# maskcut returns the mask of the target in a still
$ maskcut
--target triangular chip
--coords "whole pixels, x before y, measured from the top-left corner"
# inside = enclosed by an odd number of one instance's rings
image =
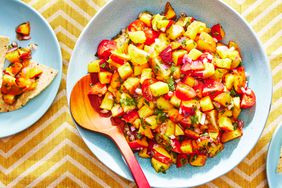
[[[43,91],[53,80],[57,74],[57,71],[47,66],[40,64],[31,63],[29,66],[36,67],[36,66],[44,72],[42,73],[37,81],[38,81],[37,87],[33,90],[25,92],[18,97],[14,104],[10,105],[7,104],[3,101],[1,91],[0,94],[0,112],[7,112],[16,110],[22,107],[30,100],[35,97]]]
[[[5,61],[5,56],[8,49],[9,42],[9,38],[4,36],[0,36],[0,87],[2,84],[2,74]]]

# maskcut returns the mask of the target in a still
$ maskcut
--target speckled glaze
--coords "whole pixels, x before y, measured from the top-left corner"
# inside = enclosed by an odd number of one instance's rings
[[[226,173],[232,169],[244,159],[254,146],[258,140],[264,127],[268,116],[272,94],[272,79],[269,64],[265,54],[260,44],[253,31],[241,17],[229,7],[220,1],[199,0],[195,1],[183,0],[170,0],[171,3],[177,13],[183,12],[205,22],[210,26],[218,23],[222,24],[226,33],[226,42],[232,39],[239,43],[243,57],[243,63],[249,76],[249,86],[255,91],[257,99],[256,105],[252,108],[248,110],[243,110],[241,117],[245,122],[244,134],[242,138],[225,144],[225,150],[214,158],[208,159],[205,167],[197,168],[188,166],[178,169],[174,166],[168,170],[166,174],[159,174],[155,172],[150,163],[150,159],[138,159],[151,186],[156,187],[187,187],[196,186],[210,181]],[[109,3],[92,19],[83,32],[80,37],[73,52],[68,72],[67,83],[67,90],[68,100],[73,86],[78,79],[87,73],[87,65],[89,61],[93,60],[99,42],[103,39],[109,39],[119,33],[121,29],[125,27],[138,16],[139,13],[146,10],[155,14],[162,12],[166,1],[160,0],[151,1],[151,0],[114,0]],[[77,127],[83,139],[92,152],[97,156],[99,160],[116,173],[127,179],[132,180],[130,173],[118,150],[110,140],[102,136]]]

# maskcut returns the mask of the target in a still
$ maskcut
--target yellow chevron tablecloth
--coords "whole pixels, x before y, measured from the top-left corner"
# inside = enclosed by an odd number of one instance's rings
[[[135,187],[135,184],[124,179],[114,173],[102,164],[88,149],[80,137],[72,121],[68,111],[66,95],[66,77],[69,60],[74,46],[82,30],[91,18],[108,0],[23,0],[28,4],[36,9],[48,20],[55,32],[59,40],[63,56],[63,76],[59,92],[53,104],[46,114],[36,123],[30,128],[16,135],[4,139],[0,139],[0,187],[104,187],[111,187],[116,188]],[[235,169],[223,176],[201,187],[267,187],[266,172],[266,158],[268,145],[274,130],[277,125],[282,122],[282,44],[282,0],[224,0],[243,16],[255,30],[265,49],[271,65],[273,80],[273,95],[272,106],[265,130],[256,146],[247,157]]]

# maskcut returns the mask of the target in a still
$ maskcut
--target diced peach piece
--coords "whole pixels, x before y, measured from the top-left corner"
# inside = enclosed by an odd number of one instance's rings
[[[176,18],[176,14],[173,8],[169,2],[167,2],[165,6],[164,15],[167,19],[175,19]]]
[[[205,97],[200,99],[200,104],[202,111],[206,112],[207,111],[213,110],[214,107],[210,97],[208,96]]]
[[[207,158],[207,156],[203,154],[197,154],[199,155],[195,155],[190,158],[189,162],[191,166],[198,166],[196,167],[204,166],[206,162]]]
[[[221,140],[224,144],[225,143],[234,139],[241,137],[243,134],[241,129],[236,129],[236,130],[224,132],[221,136]]]

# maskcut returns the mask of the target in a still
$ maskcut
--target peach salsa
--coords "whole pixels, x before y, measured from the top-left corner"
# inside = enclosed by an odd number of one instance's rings
[[[148,12],[141,12],[137,19],[132,22],[117,36],[111,40],[101,40],[96,55],[99,59],[88,63],[88,71],[91,76],[91,88],[88,95],[94,109],[103,117],[111,117],[113,125],[120,126],[132,150],[138,153],[140,157],[150,158],[152,166],[156,171],[165,173],[173,163],[177,167],[181,167],[187,164],[198,167],[205,165],[207,158],[213,157],[223,150],[224,143],[242,136],[243,132],[243,121],[238,118],[242,109],[252,107],[256,101],[255,93],[247,85],[246,75],[238,45],[233,40],[226,44],[221,42],[225,35],[223,28],[219,23],[209,28],[207,24],[183,13],[177,16],[170,3],[166,3],[164,13],[154,15]]]

